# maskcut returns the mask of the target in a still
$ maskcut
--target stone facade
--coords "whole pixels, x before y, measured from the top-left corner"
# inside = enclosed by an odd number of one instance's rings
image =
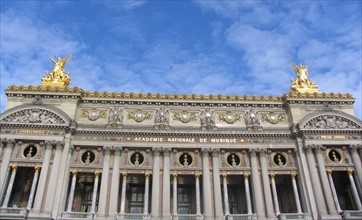
[[[147,94],[86,92],[79,88],[40,86],[10,86],[6,91],[8,99],[6,111],[0,115],[1,130],[0,219],[214,219],[362,219],[361,199],[362,195],[362,122],[353,115],[354,98],[348,94],[303,93],[292,92],[278,97]]]

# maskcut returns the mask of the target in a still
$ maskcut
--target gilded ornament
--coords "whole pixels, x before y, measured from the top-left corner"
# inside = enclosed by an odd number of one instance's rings
[[[94,121],[100,118],[106,118],[107,114],[105,113],[108,111],[104,110],[98,110],[95,108],[91,108],[93,109],[82,109],[81,116],[81,117],[86,118],[87,118],[92,121]]]
[[[136,110],[138,111],[132,111],[128,113],[127,117],[128,119],[132,119],[136,121],[137,122],[141,122],[148,119],[148,120],[151,119],[152,116],[151,113],[147,112],[144,112],[140,110]]]
[[[45,86],[67,86],[71,83],[70,78],[70,72],[66,73],[64,71],[64,69],[63,69],[68,60],[70,59],[71,55],[70,55],[63,59],[62,60],[59,56],[55,61],[53,58],[50,58],[54,65],[52,72],[49,73],[48,70],[46,76],[42,78],[42,85]]]
[[[261,117],[262,121],[266,121],[272,124],[277,124],[279,122],[285,121],[285,115],[283,114],[277,114],[273,112],[270,113],[262,114],[261,113]]]
[[[224,114],[219,114],[218,117],[219,115],[219,120],[222,121],[227,122],[225,123],[231,124],[235,123],[237,121],[241,121],[241,115],[239,114],[235,114],[230,111],[228,111]]]
[[[291,62],[292,66],[294,70],[297,75],[297,77],[294,81],[294,79],[291,79],[292,85],[291,84],[291,89],[292,91],[296,91],[302,93],[318,93],[318,86],[311,80],[313,79],[308,79],[308,63],[306,60],[306,65],[300,64],[299,66],[297,65],[292,61]]]
[[[173,120],[177,120],[183,123],[187,123],[191,121],[196,121],[198,116],[198,114],[196,113],[192,113],[185,111],[181,111],[183,112],[174,112],[172,115]]]

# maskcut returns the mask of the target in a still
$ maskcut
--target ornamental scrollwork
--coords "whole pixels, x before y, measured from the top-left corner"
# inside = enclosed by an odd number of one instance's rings
[[[332,115],[321,115],[323,116],[318,116],[312,119],[306,123],[303,127],[303,128],[308,129],[347,129],[362,128],[358,124],[352,121],[340,116]]]
[[[173,120],[177,120],[183,123],[189,123],[191,121],[196,121],[198,116],[198,113],[192,113],[185,111],[181,111],[183,112],[175,112],[172,114],[172,118]]]
[[[108,126],[113,127],[117,127],[122,126],[123,122],[123,109],[119,107],[111,107],[109,111],[108,120]]]
[[[130,119],[132,119],[136,121],[137,122],[141,122],[145,120],[148,120],[152,118],[152,114],[150,112],[146,112],[139,110],[135,111],[132,111],[128,112],[127,118]]]
[[[233,124],[234,123],[237,121],[241,121],[242,116],[239,114],[232,113],[231,111],[228,111],[224,114],[219,114],[218,116],[220,121],[223,121],[229,124]]]
[[[283,114],[279,114],[272,112],[271,113],[267,113],[261,114],[261,119],[262,121],[266,121],[272,124],[276,124],[280,122],[285,121],[285,115]]]
[[[51,124],[65,124],[65,122],[61,117],[54,113],[50,111],[42,109],[26,109],[14,113],[6,117],[1,121],[4,122],[11,122],[28,123],[32,123]]]
[[[107,116],[107,111],[105,110],[98,110],[95,108],[91,108],[93,109],[81,109],[81,117],[86,118],[87,118],[92,121],[94,121],[100,118],[106,118]]]

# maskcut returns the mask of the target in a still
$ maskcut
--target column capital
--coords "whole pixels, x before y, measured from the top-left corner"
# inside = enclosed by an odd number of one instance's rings
[[[246,172],[243,174],[244,178],[244,179],[248,179],[249,178],[251,174],[248,172]]]
[[[307,145],[303,147],[305,152],[307,153],[311,153],[313,149],[313,145]]]
[[[78,172],[76,171],[78,170],[75,170],[71,171],[71,172],[74,178],[75,177],[76,177]]]
[[[202,148],[201,150],[203,158],[204,157],[208,157],[209,156],[210,148]]]
[[[112,146],[104,146],[103,149],[104,154],[106,155],[110,155],[111,151],[113,148]]]
[[[259,154],[261,157],[265,157],[267,153],[267,149],[265,148],[259,148],[258,147],[257,152],[259,152]]]
[[[100,177],[98,176],[102,173],[100,171],[96,171],[94,172],[95,176],[96,177]]]
[[[227,178],[227,173],[226,172],[222,172],[221,175],[223,178]]]
[[[127,172],[123,172],[122,175],[123,177],[127,177],[128,175],[128,173]]]
[[[41,168],[40,166],[36,166],[34,167],[35,171],[35,172],[39,172]]]
[[[146,172],[145,175],[146,178],[149,178],[151,175],[151,173]]]
[[[271,173],[269,173],[270,178],[273,179],[275,178],[275,173],[273,172]]]
[[[57,141],[56,144],[56,150],[62,150],[65,144],[65,142],[63,141]]]
[[[212,157],[219,157],[220,153],[220,149],[218,148],[214,148],[210,151],[212,152]]]
[[[18,167],[17,165],[13,165],[11,166],[12,170],[12,171],[16,171]]]
[[[9,138],[5,138],[4,142],[6,143],[6,147],[11,148],[13,148],[14,147],[16,142],[15,139]]]
[[[249,153],[251,157],[256,157],[256,155],[258,151],[258,149],[252,148],[250,150],[249,148]]]
[[[350,145],[349,149],[351,153],[356,153],[357,151],[360,147],[359,145]]]
[[[173,172],[175,173],[172,173],[172,175],[174,178],[178,176],[177,172]]]
[[[45,143],[45,149],[48,150],[52,150],[53,148],[53,141],[51,140],[47,140],[43,142]]]
[[[321,145],[313,145],[313,148],[317,154],[321,153],[323,149],[323,146]]]
[[[291,175],[292,179],[296,179],[294,178],[298,175],[297,174],[296,172],[291,172]]]
[[[197,172],[193,175],[195,175],[195,178],[199,178],[202,174],[199,172]]]
[[[170,156],[171,150],[170,148],[162,148],[162,150],[164,157],[166,157]]]
[[[152,150],[154,156],[160,156],[161,148],[159,147],[153,147]]]
[[[330,176],[332,175],[332,170],[331,169],[327,169],[326,171],[329,177]]]
[[[122,147],[120,146],[113,146],[114,154],[116,156],[120,156],[122,149]]]
[[[353,176],[352,175],[354,171],[355,170],[350,169],[347,170],[349,176]]]

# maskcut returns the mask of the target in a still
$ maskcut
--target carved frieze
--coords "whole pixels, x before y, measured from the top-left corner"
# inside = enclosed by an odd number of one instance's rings
[[[230,111],[225,112],[227,113],[222,114],[218,114],[218,117],[220,121],[223,121],[229,124],[232,124],[236,122],[237,121],[241,121],[242,115],[240,114],[234,113]]]
[[[247,129],[259,130],[263,128],[260,125],[260,118],[259,114],[256,110],[252,109],[250,110],[246,110],[244,113],[244,117],[245,123],[247,127]]]
[[[349,129],[362,128],[358,124],[346,118],[340,116],[332,115],[322,115],[314,118],[307,122],[303,127],[305,129]]]
[[[95,108],[91,108],[93,109],[81,109],[81,117],[83,118],[87,118],[92,121],[95,121],[100,118],[106,118],[107,116],[107,111],[105,110],[99,110]]]
[[[166,129],[170,128],[169,124],[170,118],[170,114],[169,110],[162,107],[160,109],[156,109],[155,111],[154,122],[154,128],[159,129],[161,129],[166,128]]]
[[[132,119],[136,121],[137,122],[143,122],[145,120],[150,120],[152,118],[152,114],[149,112],[144,111],[140,110],[135,110],[137,111],[129,111],[127,115],[127,116],[128,119]]]
[[[66,123],[61,117],[54,113],[48,110],[42,109],[24,109],[26,110],[21,110],[10,115],[6,117],[2,120],[2,122],[23,123],[32,123],[51,124],[64,124]]]
[[[182,111],[180,112],[173,112],[172,117],[173,120],[177,120],[183,123],[189,123],[191,121],[197,121],[198,113],[192,112]]]
[[[201,128],[204,129],[216,129],[215,120],[215,118],[213,112],[209,109],[203,109],[205,110],[201,110],[200,114],[200,118]]]
[[[108,127],[118,127],[122,126],[123,122],[123,109],[119,107],[111,107],[109,111],[108,120]]]
[[[271,124],[277,124],[277,123],[285,121],[285,114],[279,114],[272,112],[268,113],[265,113],[261,114],[261,119],[262,121],[266,121],[270,123]]]

